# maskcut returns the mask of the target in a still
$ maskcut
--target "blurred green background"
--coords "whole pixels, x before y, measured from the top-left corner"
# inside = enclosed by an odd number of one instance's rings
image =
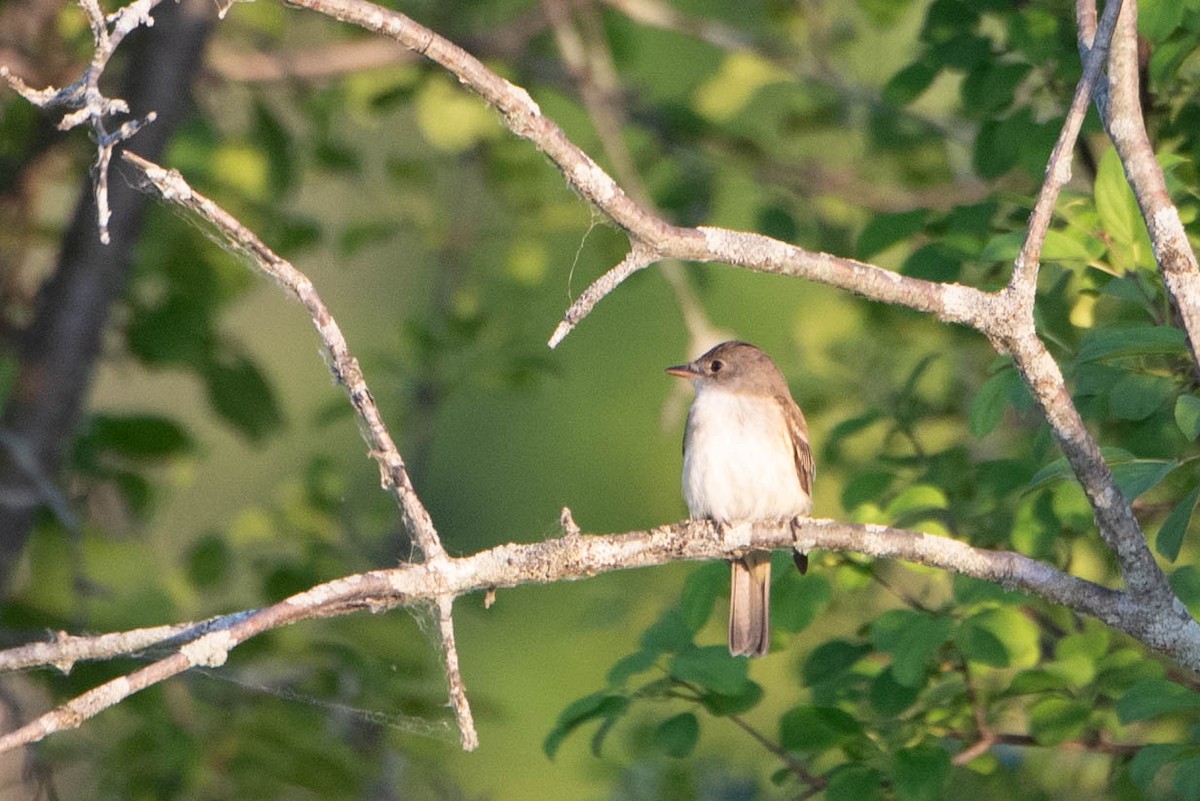
[[[910,566],[817,554],[807,586],[781,576],[797,607],[749,678],[764,691],[738,720],[710,714],[689,734],[691,702],[659,687],[632,694],[596,752],[562,712],[608,682],[614,662],[644,650],[682,598],[696,646],[720,646],[725,635],[718,574],[685,564],[500,592],[490,610],[477,595],[456,603],[462,669],[480,730],[480,750],[459,751],[426,614],[420,610],[306,623],[245,643],[224,667],[176,678],[37,748],[37,775],[62,798],[809,798],[930,798],[972,792],[984,798],[1197,797],[1193,783],[1155,771],[1187,750],[1130,774],[1129,750],[1095,748],[1095,742],[1194,744],[1189,718],[1173,717],[1146,728],[1117,698],[1168,671],[1134,646],[1067,612]],[[626,238],[569,191],[553,166],[440,69],[315,14],[260,2],[235,5],[212,35],[192,114],[163,158],[309,275],[342,328],[451,553],[557,537],[564,505],[588,534],[642,529],[686,516],[679,489],[681,427],[691,391],[662,372],[705,349],[681,311],[680,289],[656,265],[628,279],[553,352],[545,344],[569,302],[626,253]],[[1079,70],[1068,2],[619,2],[572,5],[567,17],[592,55],[592,81],[611,63],[616,84],[590,112],[539,3],[504,2],[396,4],[524,87],[573,140],[608,168],[623,152],[668,220],[755,231],[923,278],[1001,287]],[[45,514],[24,554],[0,620],[14,643],[58,629],[90,633],[199,618],[272,602],[320,581],[393,563],[410,549],[304,311],[192,221],[153,203],[123,299],[110,324],[64,487],[82,522],[72,531]],[[1037,475],[1059,455],[1012,371],[979,336],[818,285],[711,265],[686,265],[682,276],[708,327],[759,344],[777,360],[808,417],[817,454],[816,516],[902,525],[1030,554],[1102,583],[1116,580],[1077,487]],[[1188,416],[1195,381],[1175,351],[1140,353],[1137,365],[1079,360],[1080,343],[1102,326],[1170,324],[1143,230],[1092,115],[1045,256],[1039,323],[1104,444],[1124,448],[1132,465],[1160,470],[1137,511],[1155,530],[1195,485]],[[79,132],[34,149],[40,118],[18,96],[0,94],[1,155],[21,181],[4,194],[5,317],[10,330],[28,321],[94,150]],[[1194,57],[1200,7],[1143,2],[1154,125],[1186,221],[1194,216]],[[45,83],[65,83],[91,51],[82,13],[66,4],[41,18],[40,45],[10,43]],[[19,677],[27,714],[162,654]],[[1033,731],[1032,741],[950,769],[981,703],[1003,731]],[[879,622],[887,610],[937,621],[909,679],[897,682],[901,653]],[[819,745],[780,716],[804,703],[843,710]],[[825,784],[798,783],[747,726],[806,758]],[[1200,596],[1189,543],[1172,578],[1190,604]],[[12,346],[3,355],[6,393],[18,359]],[[597,135],[597,113],[620,131],[617,141]],[[552,760],[542,749],[552,730],[566,735]],[[661,722],[682,712],[675,736]]]

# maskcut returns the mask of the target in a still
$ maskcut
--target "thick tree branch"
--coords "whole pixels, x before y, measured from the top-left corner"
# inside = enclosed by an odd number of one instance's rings
[[[1146,128],[1141,106],[1137,28],[1137,0],[1125,0],[1114,34],[1106,82],[1096,98],[1105,128],[1115,147],[1147,227],[1155,257],[1168,295],[1186,335],[1197,375],[1200,371],[1200,270],[1177,209],[1170,197],[1162,169],[1158,162]],[[1094,0],[1082,0],[1083,4],[1091,6],[1094,15]],[[1104,19],[1108,17],[1112,0],[1105,8]],[[1081,25],[1081,39],[1086,35]]]
[[[1026,592],[1096,617],[1194,669],[1200,669],[1200,643],[1196,623],[1183,612],[1166,621],[1124,593],[1086,581],[1018,553],[978,549],[953,539],[876,525],[853,525],[835,520],[804,519],[721,529],[707,521],[687,521],[643,531],[609,535],[568,534],[561,538],[535,543],[502,545],[462,558],[450,557],[344,577],[312,588],[265,609],[231,615],[220,624],[207,624],[193,633],[199,635],[166,658],[100,686],[0,738],[0,753],[77,726],[132,694],[195,666],[220,666],[235,646],[268,630],[304,620],[366,610],[377,612],[401,606],[442,603],[469,593],[530,584],[544,584],[586,578],[623,569],[661,565],[676,561],[727,559],[751,549],[817,549],[860,553],[878,558],[896,558],[945,569]],[[86,638],[74,638],[68,643],[37,643],[44,664],[58,666],[87,657]],[[29,667],[28,647],[0,653],[0,668]],[[112,651],[94,637],[97,652],[106,656]]]

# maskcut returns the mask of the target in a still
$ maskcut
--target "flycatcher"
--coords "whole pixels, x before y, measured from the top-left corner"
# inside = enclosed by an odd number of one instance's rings
[[[767,354],[749,343],[731,341],[720,344],[690,363],[668,368],[667,374],[692,380],[696,393],[688,415],[683,446],[682,489],[692,519],[711,519],[723,525],[749,521],[784,520],[811,513],[814,466],[805,418],[790,393],[785,377]],[[770,551],[752,551],[733,561],[729,626],[729,651],[734,655],[763,656],[769,649]]]

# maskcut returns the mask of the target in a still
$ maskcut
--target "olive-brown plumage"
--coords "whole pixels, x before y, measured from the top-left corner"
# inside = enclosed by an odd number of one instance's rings
[[[688,364],[668,368],[667,373],[692,380],[697,394],[690,408],[684,438],[683,491],[692,519],[711,519],[725,525],[747,521],[788,519],[811,513],[814,467],[805,418],[792,398],[786,380],[770,357],[758,348],[742,341],[723,342]],[[770,552],[752,551],[732,562],[729,645],[733,655],[763,656],[769,648]]]

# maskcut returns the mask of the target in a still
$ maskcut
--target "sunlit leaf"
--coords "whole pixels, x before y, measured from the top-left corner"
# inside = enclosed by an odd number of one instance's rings
[[[1045,746],[1054,746],[1080,736],[1085,729],[1091,710],[1089,705],[1077,700],[1051,696],[1040,699],[1030,708],[1030,731],[1037,742]]]
[[[793,80],[792,74],[758,55],[747,51],[729,53],[722,62],[719,70],[695,91],[694,106],[697,112],[708,119],[718,122],[729,120],[740,111],[757,91],[768,84]]]

